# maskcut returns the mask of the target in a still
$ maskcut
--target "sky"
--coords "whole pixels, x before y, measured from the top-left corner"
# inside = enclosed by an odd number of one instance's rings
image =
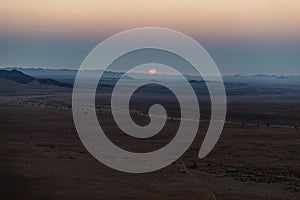
[[[207,0],[203,1],[199,0],[118,0],[25,0],[0,0],[0,66],[42,67],[53,68],[78,68],[85,57],[98,43],[113,34],[132,28],[152,26],[170,28],[184,33],[192,37],[204,46],[216,63],[223,74],[254,74],[258,73],[277,74],[300,74],[300,0]]]

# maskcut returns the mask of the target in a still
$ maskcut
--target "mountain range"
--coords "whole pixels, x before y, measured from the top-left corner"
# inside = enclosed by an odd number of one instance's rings
[[[2,69],[7,70],[16,70],[37,78],[43,78],[62,79],[60,80],[67,79],[75,79],[78,70],[74,69],[59,69],[37,68],[32,68],[12,67],[7,67]],[[259,79],[280,80],[300,80],[300,75],[281,75],[259,74],[246,75],[242,74],[236,74],[234,75],[224,75],[223,78],[224,80],[228,79],[229,80],[234,80],[234,79],[238,80],[242,79],[247,80]],[[116,76],[121,77],[119,76],[124,74],[125,73],[119,72],[106,71],[105,74],[108,77],[112,78]],[[94,69],[96,70],[86,70],[85,74],[89,75],[88,74],[92,75],[98,72],[103,72],[103,70],[98,70]],[[189,75],[183,75],[189,80],[196,80],[200,78],[195,76]],[[170,76],[172,75],[167,75],[163,74],[163,76]]]
[[[47,78],[36,78],[26,74],[20,71],[14,69],[12,70],[0,70],[0,78],[16,82],[16,83],[23,84],[34,83],[34,82],[38,83],[42,85],[56,86],[60,87],[64,87],[71,88],[73,84],[61,82],[53,79]]]

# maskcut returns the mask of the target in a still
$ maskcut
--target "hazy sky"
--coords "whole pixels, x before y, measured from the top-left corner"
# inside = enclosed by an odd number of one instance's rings
[[[223,73],[258,73],[281,74],[300,74],[300,0],[206,0],[208,1],[194,0],[122,0],[116,1],[110,0],[0,0],[0,66],[23,66],[69,68],[77,68],[83,59],[90,50],[101,41],[110,35],[127,29],[148,26],[157,26],[175,29],[191,36],[200,42],[209,52]]]

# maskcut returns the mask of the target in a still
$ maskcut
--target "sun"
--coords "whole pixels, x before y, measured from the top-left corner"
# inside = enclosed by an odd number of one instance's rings
[[[156,74],[157,72],[158,71],[154,68],[150,68],[152,69],[149,69],[149,73],[152,74]]]

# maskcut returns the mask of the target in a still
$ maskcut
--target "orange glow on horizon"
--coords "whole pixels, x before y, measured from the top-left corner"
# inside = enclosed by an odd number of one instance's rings
[[[168,0],[164,1],[158,0],[125,0],[121,1],[113,0],[87,0],[83,1],[75,0],[0,0],[0,34],[43,35],[56,35],[85,37],[109,35],[132,28],[150,26],[165,27],[181,31],[192,36],[215,37],[225,38],[227,37],[236,38],[237,36],[259,38],[269,38],[273,36],[284,38],[299,38],[300,32],[300,0],[255,0],[251,1],[229,0],[188,0],[184,1],[180,0]]]

